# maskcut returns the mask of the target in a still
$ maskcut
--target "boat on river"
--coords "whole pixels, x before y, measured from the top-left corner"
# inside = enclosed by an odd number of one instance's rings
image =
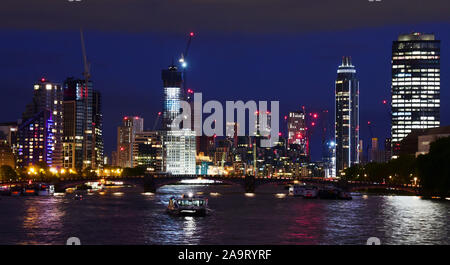
[[[172,215],[183,216],[203,216],[207,215],[210,211],[208,207],[208,199],[202,196],[195,196],[191,194],[186,195],[182,195],[181,197],[170,197],[169,204],[167,208],[167,212]]]
[[[303,195],[303,198],[308,199],[314,199],[318,197],[318,193],[319,191],[317,187],[313,186],[307,186],[309,187],[305,188]]]
[[[306,190],[307,186],[303,184],[295,184],[290,186],[289,187],[289,195],[292,196],[304,196],[304,191]]]
[[[44,184],[46,183],[43,183],[36,185],[37,191],[37,195],[42,196],[50,196],[54,195],[55,191],[55,189],[54,185]]]

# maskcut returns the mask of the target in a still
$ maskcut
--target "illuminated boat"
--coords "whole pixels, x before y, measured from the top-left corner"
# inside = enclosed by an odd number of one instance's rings
[[[184,195],[178,198],[173,197],[169,199],[169,204],[167,208],[167,212],[172,215],[191,216],[204,216],[209,213],[208,204],[208,199],[204,197],[198,196],[194,196],[190,193],[188,196]]]
[[[2,185],[4,186],[0,186],[0,195],[10,195],[10,188],[6,185]]]
[[[33,185],[25,185],[23,189],[22,195],[27,196],[33,196],[38,195],[38,187],[37,189],[36,185],[31,184]]]
[[[53,195],[55,191],[54,186],[55,185],[50,185],[42,183],[42,184],[37,185],[37,192],[39,196],[49,196]]]
[[[23,190],[21,186],[11,186],[10,191],[10,195],[13,196],[21,196],[22,194],[22,190]]]

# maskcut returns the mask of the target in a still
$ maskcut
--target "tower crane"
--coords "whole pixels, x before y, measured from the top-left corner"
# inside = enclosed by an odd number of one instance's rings
[[[154,131],[159,121],[162,114],[162,112],[158,112],[157,114],[157,118],[155,120],[152,131]]]
[[[183,89],[184,93],[187,93],[186,69],[188,65],[187,62],[188,55],[192,40],[192,39],[195,35],[194,32],[190,32],[188,36],[188,38],[187,43],[185,48],[184,53],[181,54],[181,59],[180,57],[179,61],[183,70]]]
[[[87,93],[87,83],[89,80],[91,76],[90,73],[90,64],[87,59],[86,50],[85,46],[83,30],[80,27],[80,37],[82,49],[83,62],[84,66],[84,70],[83,75],[85,79],[85,84],[86,88],[85,93]]]

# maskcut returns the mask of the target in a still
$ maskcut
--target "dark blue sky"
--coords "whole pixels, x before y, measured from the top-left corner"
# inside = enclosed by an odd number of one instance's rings
[[[334,91],[334,82],[338,65],[344,55],[352,56],[360,82],[361,126],[361,137],[365,140],[370,137],[367,125],[369,119],[373,124],[373,134],[382,140],[390,134],[389,110],[381,101],[390,98],[390,74],[391,46],[398,34],[416,31],[434,33],[441,42],[441,113],[443,125],[450,124],[448,101],[450,97],[448,72],[450,60],[447,47],[450,42],[450,24],[396,25],[332,31],[320,30],[308,33],[235,33],[211,30],[198,32],[192,43],[189,58],[188,86],[198,92],[203,92],[204,100],[280,100],[282,116],[288,111],[298,109],[304,105],[308,111],[331,110],[329,124],[333,125]],[[116,144],[116,126],[120,125],[122,115],[139,115],[144,117],[146,128],[151,128],[157,113],[162,107],[162,87],[160,75],[161,69],[167,67],[173,58],[177,59],[183,50],[186,42],[186,35],[182,33],[138,32],[86,30],[85,37],[88,56],[92,64],[92,78],[95,88],[101,91],[103,96],[104,130],[106,153],[108,157]],[[2,29],[0,47],[0,70],[2,98],[0,106],[0,122],[17,120],[32,97],[33,82],[43,76],[54,82],[61,82],[68,76],[80,76],[83,70],[79,34],[77,30],[48,30]],[[313,136],[311,150],[314,159],[319,159],[321,153],[320,144],[321,134],[317,131]]]

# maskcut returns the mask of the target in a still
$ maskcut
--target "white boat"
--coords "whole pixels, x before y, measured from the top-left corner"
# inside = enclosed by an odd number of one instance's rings
[[[204,216],[209,213],[208,204],[208,199],[204,197],[198,196],[194,196],[191,194],[187,195],[189,196],[183,195],[177,198],[175,197],[170,198],[168,207],[167,208],[167,212],[172,215],[193,216]]]
[[[292,196],[304,196],[304,193],[307,186],[306,185],[294,184],[289,187],[289,195]]]
[[[50,196],[54,194],[55,192],[55,190],[54,185],[43,184],[39,184],[38,187],[38,195],[41,196]]]

